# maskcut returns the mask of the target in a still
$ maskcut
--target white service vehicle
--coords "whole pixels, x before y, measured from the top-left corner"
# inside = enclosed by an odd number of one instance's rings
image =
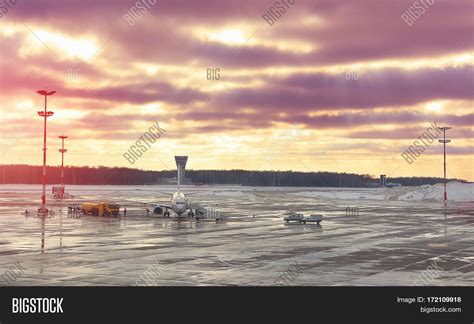
[[[293,222],[305,224],[308,222],[313,222],[319,224],[322,220],[323,216],[319,214],[310,215],[309,217],[305,217],[303,214],[299,213],[291,213],[286,216],[283,219],[286,223]]]
[[[322,220],[323,219],[323,215],[319,214],[312,214],[314,215],[310,215],[307,219],[306,217],[306,222],[314,222],[319,225],[319,224]]]

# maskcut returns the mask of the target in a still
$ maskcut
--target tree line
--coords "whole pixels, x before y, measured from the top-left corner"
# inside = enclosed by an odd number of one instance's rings
[[[265,171],[229,170],[186,170],[186,178],[190,178],[194,184],[218,184],[252,186],[276,186],[299,187],[372,187],[379,185],[379,178],[368,175],[362,175],[350,173],[324,172]],[[66,184],[81,185],[149,185],[158,184],[165,178],[176,177],[176,170],[156,171],[144,170],[120,167],[87,167],[67,166],[64,171]],[[42,166],[20,165],[0,165],[0,184],[41,184]],[[433,184],[443,182],[443,178],[429,177],[399,177],[387,179],[390,182],[400,183],[405,186],[415,186],[427,184]],[[47,166],[47,184],[60,184],[60,167]]]

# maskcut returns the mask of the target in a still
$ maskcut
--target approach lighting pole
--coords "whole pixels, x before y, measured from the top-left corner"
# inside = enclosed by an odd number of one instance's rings
[[[446,179],[446,144],[451,142],[451,140],[447,139],[446,138],[446,130],[452,129],[450,128],[452,127],[448,127],[444,126],[446,127],[440,127],[437,129],[443,130],[443,139],[438,141],[441,143],[443,143],[444,149],[444,205],[446,208],[447,204],[447,193],[446,184],[447,186]]]
[[[61,169],[61,185],[60,194],[61,198],[63,198],[64,192],[64,153],[68,152],[67,151],[67,149],[64,149],[64,140],[69,137],[68,136],[60,135],[62,136],[58,136],[62,141],[62,148],[58,150],[60,152],[62,156]]]
[[[44,96],[44,111],[38,111],[38,115],[44,118],[44,130],[43,153],[43,161],[42,184],[42,203],[41,207],[37,212],[42,215],[47,215],[48,211],[46,207],[46,149],[46,141],[47,121],[47,117],[51,117],[54,113],[51,111],[47,111],[47,96],[53,95],[57,91],[38,90],[37,93]]]

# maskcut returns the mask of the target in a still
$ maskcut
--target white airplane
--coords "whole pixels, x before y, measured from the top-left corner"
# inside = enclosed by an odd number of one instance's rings
[[[153,213],[158,215],[162,215],[165,217],[170,217],[170,210],[172,211],[180,217],[184,213],[188,212],[188,216],[194,216],[195,211],[190,205],[187,198],[183,192],[181,192],[179,182],[180,180],[178,175],[178,191],[172,194],[171,200],[169,205],[157,204],[153,205]],[[179,175],[179,170],[178,173]]]
[[[169,205],[161,204],[152,204],[152,210],[153,214],[159,215],[163,215],[165,217],[170,217],[170,211],[172,211],[180,217],[182,214],[187,213],[188,217],[192,217],[196,216],[197,220],[200,216],[209,214],[206,208],[202,206],[198,205],[191,205],[185,195],[181,190],[181,185],[184,168],[181,164],[177,163],[177,190],[174,194],[167,193],[165,194],[171,195],[171,200]]]

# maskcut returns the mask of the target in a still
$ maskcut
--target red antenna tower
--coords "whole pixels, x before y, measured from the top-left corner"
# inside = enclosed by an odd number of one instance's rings
[[[446,130],[452,129],[450,128],[452,127],[448,127],[444,126],[446,127],[440,127],[437,129],[443,130],[443,140],[439,140],[440,143],[443,143],[444,149],[444,205],[446,208],[447,204],[447,191],[446,184],[447,186],[446,173],[446,144],[451,142],[451,140],[447,139],[446,138]]]
[[[66,151],[68,150],[64,148],[64,140],[69,137],[67,136],[62,135],[57,137],[62,140],[62,148],[58,150],[60,152],[62,156],[61,165],[61,182],[60,197],[62,198],[64,195],[65,190],[64,179],[64,153],[68,152]]]
[[[44,118],[44,129],[43,152],[43,161],[42,184],[42,197],[41,199],[42,203],[41,207],[38,211],[38,214],[43,216],[47,215],[48,210],[46,207],[46,149],[46,145],[47,123],[47,117],[50,117],[55,113],[51,111],[47,111],[47,97],[56,93],[56,91],[38,90],[37,93],[44,96],[44,111],[38,111],[38,115]]]

